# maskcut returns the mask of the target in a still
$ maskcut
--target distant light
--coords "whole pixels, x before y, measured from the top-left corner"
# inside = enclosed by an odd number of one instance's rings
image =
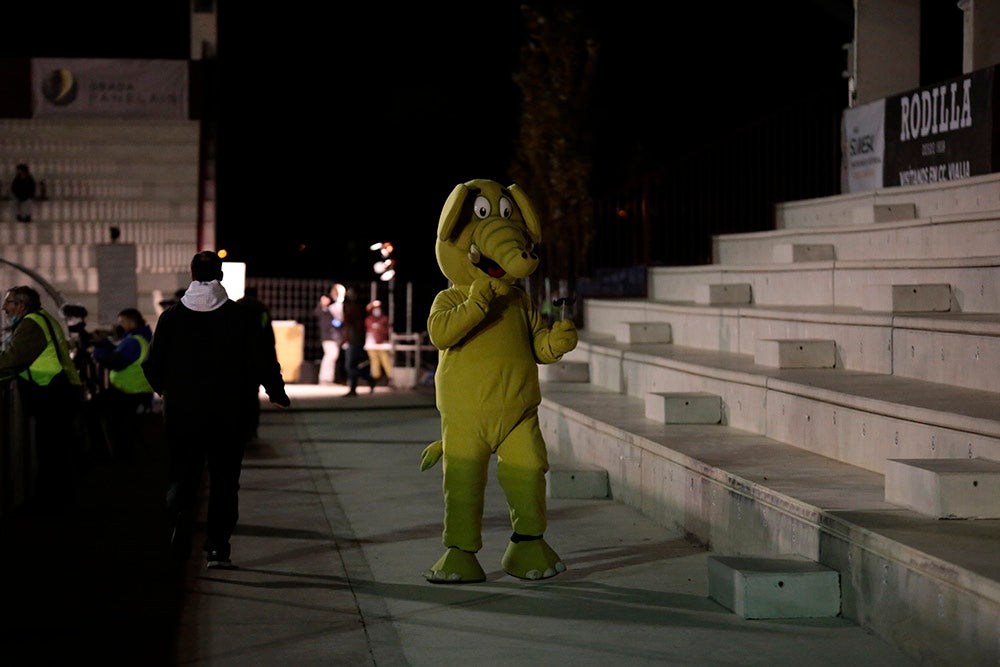
[[[392,253],[393,249],[393,244],[390,242],[378,242],[380,243],[375,243],[370,246],[370,250],[375,251],[381,251],[382,257],[388,257]]]
[[[621,208],[617,210],[617,216],[620,218],[624,218],[628,216],[628,212],[625,209]]]
[[[217,255],[221,258],[223,259],[227,257],[228,255],[228,251],[224,249],[221,249],[217,251]]]
[[[395,265],[395,261],[391,259],[387,259],[387,260],[375,262],[373,268],[376,274],[382,274],[391,269]]]
[[[395,269],[389,269],[381,274],[380,280],[386,282],[391,281],[394,277],[395,273]]]
[[[222,262],[223,278],[221,283],[230,299],[236,300],[243,297],[245,293],[246,273],[246,264],[242,262]],[[220,251],[220,256],[225,251]]]

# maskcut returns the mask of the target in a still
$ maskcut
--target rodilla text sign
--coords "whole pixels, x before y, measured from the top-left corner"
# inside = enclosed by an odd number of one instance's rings
[[[916,185],[961,179],[994,172],[998,166],[997,117],[997,67],[995,66],[885,99],[883,185],[887,186]]]

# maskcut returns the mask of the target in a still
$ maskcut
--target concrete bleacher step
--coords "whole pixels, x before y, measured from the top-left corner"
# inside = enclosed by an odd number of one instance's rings
[[[909,202],[902,202],[898,203],[856,206],[852,211],[852,221],[857,224],[878,223],[902,220],[910,220],[917,217],[917,208],[915,203]]]
[[[0,120],[0,134],[5,140],[33,140],[61,144],[65,142],[89,145],[95,144],[100,145],[106,142],[161,143],[179,142],[186,143],[198,141],[200,126],[198,120],[131,120],[124,122],[118,119],[96,118],[66,119],[22,119],[6,118]]]
[[[110,242],[110,227],[117,227],[121,234],[120,243],[133,243],[166,244],[170,243],[193,244],[197,234],[197,222],[175,219],[170,221],[151,222],[95,220],[64,221],[56,222],[40,220],[29,223],[0,224],[0,246],[18,246],[52,244],[87,246]]]
[[[834,617],[840,613],[840,588],[838,572],[821,564],[798,557],[775,557],[710,555],[707,560],[709,589],[709,596],[735,613],[747,619],[803,618]]]
[[[720,396],[704,392],[652,392],[645,395],[646,417],[654,421],[667,424],[717,424],[721,422],[722,416],[722,402]]]
[[[175,201],[180,200],[197,200],[197,182],[184,181],[174,182],[141,181],[132,179],[92,179],[70,178],[46,178],[47,194],[50,199],[78,200],[118,199],[131,200],[146,199]]]
[[[865,287],[862,308],[867,311],[907,312],[946,312],[951,310],[951,299],[952,289],[950,284],[893,284],[891,285],[869,285]]]
[[[871,222],[876,222],[877,206],[900,207],[895,211],[883,211],[882,222],[891,214],[904,215],[903,206],[915,206],[914,213],[925,218],[944,215],[971,214],[1000,208],[1000,173],[993,173],[958,180],[909,186],[893,187],[778,203],[775,207],[775,225],[777,229],[795,229],[834,225],[854,226],[868,222],[867,218],[859,212],[866,208],[871,211]],[[905,215],[911,215],[911,211],[905,209]]]
[[[835,260],[834,244],[797,244],[778,244],[774,246],[772,260],[776,263],[787,263],[825,261]]]
[[[93,244],[33,244],[13,245],[3,248],[4,259],[42,272],[54,280],[58,280],[65,272],[86,271],[97,266],[100,249],[112,245],[107,243]],[[147,242],[138,244],[124,243],[116,244],[122,247],[135,247],[137,255],[136,269],[142,272],[183,272],[188,269],[191,257],[196,251],[196,244],[192,242],[185,243],[169,242]]]
[[[726,308],[698,306],[687,303],[670,303],[615,299],[587,299],[584,304],[585,335],[615,338],[619,322],[625,320],[670,321],[673,346],[755,355],[758,338],[831,339],[837,341],[837,367],[846,370],[886,374],[980,390],[1000,392],[1000,375],[994,371],[1000,360],[1000,314],[950,312],[946,313],[903,313],[875,312],[829,307],[784,307],[752,305]]]
[[[664,322],[643,322],[622,322],[618,324],[615,334],[616,339],[623,343],[670,343],[672,339],[671,324]]]
[[[757,339],[755,347],[754,362],[759,365],[781,368],[832,368],[836,366],[836,342],[832,340],[816,339]]]
[[[568,469],[593,464],[607,471],[611,497],[633,507],[665,526],[685,530],[716,554],[778,554],[804,558],[841,573],[841,617],[856,621],[887,641],[904,645],[910,653],[934,664],[993,664],[1000,656],[995,627],[1000,614],[1000,576],[995,555],[997,537],[992,525],[970,526],[970,522],[941,521],[885,501],[884,475],[727,425],[662,425],[645,418],[642,398],[591,386],[587,388],[545,385],[538,418],[553,467]],[[884,436],[868,431],[869,440],[884,440]],[[827,439],[832,430],[823,424]]]
[[[728,266],[649,267],[647,284],[648,300],[660,302],[693,302],[703,305],[749,305],[736,299],[712,301],[707,292],[707,280],[719,285],[738,286],[750,294],[754,305],[784,307],[812,307],[863,308],[866,288],[871,285],[904,285],[951,284],[955,312],[1000,313],[1000,255],[980,255],[966,258],[947,258],[809,262],[805,263]]]
[[[922,459],[889,459],[886,463],[885,500],[930,516],[945,519],[1000,519],[1000,461],[977,457],[972,458]]]
[[[113,223],[129,222],[133,223],[183,221],[196,222],[197,207],[195,198],[183,204],[169,201],[119,200],[112,201],[90,200],[64,200],[50,199],[35,203],[33,211],[33,224],[42,222],[55,223],[91,222],[98,220],[106,224]],[[9,212],[0,210],[0,222],[11,222],[12,218]]]
[[[601,499],[609,497],[608,475],[606,470],[595,465],[578,464],[571,466],[553,466],[546,474],[546,493],[549,498],[593,499]]]
[[[872,225],[831,225],[817,228],[787,229],[717,235],[713,237],[713,260],[719,265],[733,266],[781,263],[787,250],[777,251],[778,246],[835,247],[835,257],[816,257],[810,261],[840,260],[845,261],[962,258],[993,255],[1000,246],[1000,209],[960,214],[951,214]]]
[[[752,355],[696,349],[672,344],[653,349],[646,347],[633,351],[609,337],[592,337],[582,330],[577,348],[567,356],[574,361],[587,361],[591,366],[591,385],[615,392],[626,393],[644,402],[648,392],[705,392],[721,396],[725,416],[724,423],[882,474],[886,458],[899,458],[980,456],[1000,460],[1000,393],[976,390],[878,373],[869,373],[833,368],[780,369],[756,364]]]
[[[697,285],[694,294],[694,302],[701,304],[713,305],[734,304],[747,304],[751,302],[752,294],[750,283],[715,283]]]
[[[586,383],[590,381],[590,366],[585,362],[563,361],[552,364],[539,365],[539,381],[552,382],[573,382]]]

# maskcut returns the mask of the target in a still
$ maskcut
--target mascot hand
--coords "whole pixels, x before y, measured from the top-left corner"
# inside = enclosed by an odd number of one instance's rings
[[[578,336],[573,320],[565,319],[554,322],[551,329],[549,337],[549,344],[553,354],[560,356],[576,348],[578,340]]]
[[[510,286],[506,283],[496,278],[483,277],[475,280],[470,287],[469,300],[477,304],[484,312],[488,312],[490,304],[496,295],[505,295],[509,292]]]
[[[441,457],[443,453],[443,444],[442,440],[437,440],[426,447],[422,453],[420,470],[423,471],[433,466]]]

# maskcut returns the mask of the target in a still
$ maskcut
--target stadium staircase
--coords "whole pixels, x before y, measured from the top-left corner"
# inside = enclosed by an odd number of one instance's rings
[[[550,481],[603,476],[608,497],[633,506],[666,527],[682,529],[721,558],[757,559],[768,565],[806,560],[839,574],[839,613],[928,664],[1000,665],[1000,175],[779,204],[774,230],[714,237],[711,266],[649,267],[646,298],[585,299],[578,347],[557,364],[542,368],[543,396],[540,418],[550,452]],[[718,576],[739,579],[746,573],[731,567]]]
[[[198,249],[199,165],[199,123],[195,121],[157,121],[0,119],[0,191],[6,200],[0,203],[0,258],[39,274],[69,302],[84,305],[93,316],[99,312],[98,247],[111,243],[111,227],[119,228],[117,243],[136,246],[137,306],[150,321],[155,321],[158,302],[188,283],[190,258]],[[31,224],[15,222],[7,199],[16,163],[28,163],[40,189]],[[0,282],[5,285],[29,282],[21,272],[6,264],[0,264]]]

